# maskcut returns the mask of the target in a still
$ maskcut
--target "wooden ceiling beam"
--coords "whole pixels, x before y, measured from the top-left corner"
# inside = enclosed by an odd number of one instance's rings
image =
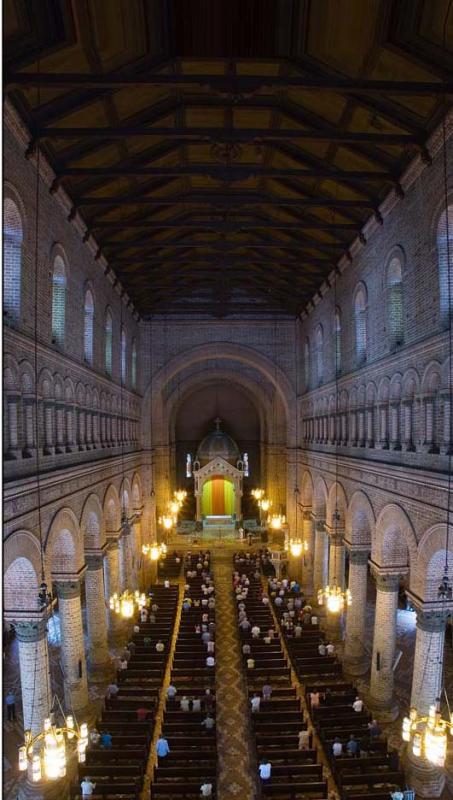
[[[169,222],[163,221],[133,220],[98,221],[93,224],[92,230],[107,229],[122,230],[130,228],[144,228],[152,230],[183,229],[187,228],[193,230],[233,233],[239,233],[246,230],[264,229],[270,225],[275,230],[309,230],[314,229],[323,231],[340,229],[358,231],[360,226],[353,223],[315,221],[309,222],[285,223],[270,219],[266,222],[253,223],[231,220],[227,222],[205,222],[193,221]]]
[[[66,73],[20,72],[5,75],[5,91],[9,92],[25,87],[94,90],[118,90],[126,88],[166,87],[182,90],[188,86],[227,95],[241,95],[262,91],[277,91],[292,89],[349,93],[369,95],[374,94],[401,94],[406,96],[425,95],[441,95],[453,93],[453,83],[451,79],[443,81],[409,81],[353,78],[289,76],[213,75],[204,74],[198,75],[178,74],[132,75],[109,73],[98,74],[86,73]]]
[[[326,125],[324,129],[312,130],[245,128],[228,129],[220,128],[193,128],[189,127],[179,128],[142,125],[121,125],[117,127],[41,127],[34,130],[34,140],[94,139],[113,140],[134,137],[145,137],[152,136],[189,143],[195,142],[228,143],[236,142],[257,144],[264,142],[301,140],[352,144],[359,143],[377,143],[385,146],[399,144],[404,146],[408,144],[422,145],[418,135],[407,133],[355,132],[341,131]]]
[[[234,165],[226,167],[208,163],[177,167],[156,167],[120,165],[105,167],[80,166],[74,167],[56,166],[57,178],[89,176],[102,177],[151,176],[177,178],[183,175],[200,175],[209,177],[225,182],[242,181],[252,177],[265,177],[272,178],[285,177],[310,178],[322,178],[336,180],[340,180],[344,182],[370,180],[388,181],[394,183],[398,182],[398,177],[388,170],[352,170],[346,171],[334,168],[306,168],[308,169],[262,167],[258,165]]]
[[[208,194],[197,196],[195,192],[189,197],[182,195],[171,197],[155,198],[138,196],[115,196],[105,197],[73,196],[73,200],[76,206],[110,206],[133,205],[145,205],[166,207],[176,205],[210,205],[228,208],[235,208],[239,205],[252,206],[274,206],[294,208],[303,207],[312,207],[357,208],[372,207],[375,201],[369,198],[351,199],[340,199],[316,196],[312,198],[306,197],[299,199],[289,199],[274,197],[249,198],[246,194],[226,195]]]

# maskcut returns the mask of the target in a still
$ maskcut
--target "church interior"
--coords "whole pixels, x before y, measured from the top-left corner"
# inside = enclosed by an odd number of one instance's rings
[[[453,0],[4,0],[3,210],[3,793],[6,800],[265,800],[448,800],[453,792]]]

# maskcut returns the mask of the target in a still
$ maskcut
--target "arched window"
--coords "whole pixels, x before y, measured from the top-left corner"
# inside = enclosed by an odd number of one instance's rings
[[[306,390],[308,390],[310,381],[310,350],[309,339],[307,338],[304,344],[304,381]]]
[[[402,273],[402,263],[399,255],[393,255],[390,259],[387,267],[386,280],[387,308],[388,335],[391,348],[401,345],[404,341],[403,296]]]
[[[105,369],[106,373],[110,376],[112,375],[112,349],[113,327],[112,316],[110,310],[107,309],[105,319]]]
[[[355,295],[354,306],[355,334],[356,356],[358,364],[362,363],[366,360],[367,354],[367,335],[366,312],[366,291],[364,285],[360,285],[357,290]]]
[[[323,380],[324,366],[323,338],[323,330],[321,325],[319,325],[316,331],[315,342],[315,350],[316,372],[317,382],[319,386]]]
[[[131,363],[131,378],[132,388],[135,390],[137,387],[137,352],[136,341],[134,340],[132,344]]]
[[[3,252],[3,306],[6,319],[10,321],[18,320],[20,312],[21,280],[23,229],[21,216],[16,205],[10,198],[6,198],[4,204]]]
[[[57,255],[54,261],[52,277],[52,342],[62,347],[64,346],[65,336],[65,320],[66,298],[66,290],[67,280],[65,263],[60,255]]]
[[[124,384],[126,380],[126,334],[123,328],[121,331],[121,380]]]
[[[93,334],[94,312],[94,301],[92,293],[88,288],[85,295],[84,310],[84,360],[91,365],[93,361]]]
[[[335,370],[336,374],[341,373],[342,364],[341,363],[341,316],[340,311],[337,307],[334,314],[334,344]]]
[[[440,307],[442,320],[446,323],[449,323],[450,317],[453,313],[453,205],[450,205],[442,214],[439,221],[437,231],[437,250],[439,277],[440,301]]]

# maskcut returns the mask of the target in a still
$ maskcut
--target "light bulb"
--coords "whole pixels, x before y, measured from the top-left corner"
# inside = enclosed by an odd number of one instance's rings
[[[447,745],[447,738],[445,728],[442,724],[438,723],[433,730],[427,726],[425,730],[424,739],[424,748],[426,757],[434,766],[443,767],[446,759]]]
[[[172,525],[173,527],[174,520],[172,517],[168,516],[163,516],[162,521],[163,527],[167,530],[171,529]]]
[[[342,608],[343,604],[343,599],[340,594],[334,593],[329,595],[327,599],[327,609],[332,613],[339,613]]]
[[[302,554],[303,546],[302,542],[298,541],[295,541],[290,543],[290,549],[291,555],[297,558],[298,557]]]
[[[19,755],[18,765],[19,771],[23,772],[27,770],[28,764],[27,750],[26,746],[22,746],[19,748],[18,757]]]
[[[41,759],[39,755],[35,754],[32,758],[32,765],[31,769],[32,775],[32,781],[37,782],[41,781],[42,777]]]
[[[156,545],[152,545],[150,549],[150,557],[152,561],[156,561],[159,559],[160,551],[158,546]]]

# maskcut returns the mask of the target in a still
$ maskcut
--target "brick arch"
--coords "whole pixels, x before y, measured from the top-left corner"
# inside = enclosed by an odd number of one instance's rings
[[[417,539],[411,521],[402,507],[396,504],[389,504],[384,507],[380,513],[376,522],[376,534],[372,544],[372,560],[381,567],[409,567],[412,575],[417,557]]]
[[[53,377],[51,373],[48,369],[42,369],[39,375],[38,382],[38,388],[39,396],[43,398],[49,398],[54,396],[54,382]]]
[[[444,574],[447,537],[447,524],[441,523],[430,527],[423,535],[419,544],[416,564],[414,572],[414,578],[411,584],[412,591],[425,602],[438,601],[437,590],[441,579]],[[453,531],[450,525],[448,553],[448,573],[451,581],[453,579]]]
[[[34,533],[26,530],[18,530],[9,535],[5,541],[3,550],[4,588],[4,614],[12,610],[36,610],[38,589],[41,581],[41,551],[39,542]]]
[[[328,489],[325,480],[319,475],[317,475],[314,480],[313,507],[313,512],[320,517],[326,517],[326,513],[328,497]]]
[[[84,562],[83,551],[83,543],[77,518],[71,508],[61,508],[54,517],[47,533],[45,548],[46,571],[49,575],[74,573],[79,571],[83,566]]]
[[[164,422],[165,416],[162,395],[164,389],[171,379],[191,365],[200,362],[212,360],[220,361],[225,359],[244,363],[253,368],[263,375],[272,383],[282,402],[285,412],[288,444],[293,444],[295,435],[295,393],[294,388],[284,372],[270,359],[251,347],[224,342],[216,342],[190,348],[175,356],[166,363],[153,375],[144,395],[142,407],[142,434],[144,443],[150,444],[153,430],[164,430],[166,426]]]
[[[414,368],[410,368],[404,372],[402,379],[402,394],[404,399],[412,399],[419,393],[420,389],[420,378],[418,372]]]
[[[121,511],[124,508],[128,517],[132,515],[132,498],[131,483],[128,477],[125,475],[121,484],[119,493],[120,499]]]
[[[436,361],[431,361],[426,367],[423,374],[421,382],[421,390],[423,394],[435,393],[441,384],[441,378],[442,368],[440,363]]]
[[[105,542],[105,529],[102,506],[97,495],[93,493],[88,496],[84,504],[80,520],[80,529],[83,539],[85,549],[97,549],[102,547]]]
[[[311,474],[309,470],[304,470],[303,472],[301,486],[301,500],[304,507],[312,507],[313,503],[314,490],[313,481]]]
[[[345,490],[341,483],[334,481],[331,485],[328,491],[326,511],[326,523],[332,526],[334,525],[333,514],[336,506],[340,515],[340,519],[338,524],[344,527],[346,518],[347,502],[347,498]]]
[[[103,508],[105,525],[106,532],[111,531],[118,531],[121,523],[121,512],[120,501],[117,489],[113,484],[110,484],[107,489],[104,496]]]
[[[352,496],[346,514],[346,539],[353,545],[368,546],[371,550],[371,545],[375,527],[375,516],[371,502],[365,492],[358,490]]]
[[[22,360],[19,365],[20,378],[20,382],[21,390],[26,394],[34,393],[35,385],[34,370],[31,364],[27,360]]]
[[[272,414],[272,401],[263,391],[262,387],[257,384],[250,378],[236,373],[230,369],[210,369],[207,373],[197,373],[187,377],[182,385],[177,385],[166,400],[166,408],[168,416],[170,430],[174,433],[176,418],[179,407],[194,390],[222,380],[229,380],[236,383],[244,389],[248,397],[256,408],[259,417],[260,425],[263,436],[270,433]]]
[[[135,472],[132,478],[132,505],[134,509],[140,509],[143,503],[142,496],[142,487],[141,480],[139,474]]]
[[[17,392],[20,390],[19,369],[17,361],[9,354],[5,353],[3,361],[4,387],[5,391],[12,391]]]

